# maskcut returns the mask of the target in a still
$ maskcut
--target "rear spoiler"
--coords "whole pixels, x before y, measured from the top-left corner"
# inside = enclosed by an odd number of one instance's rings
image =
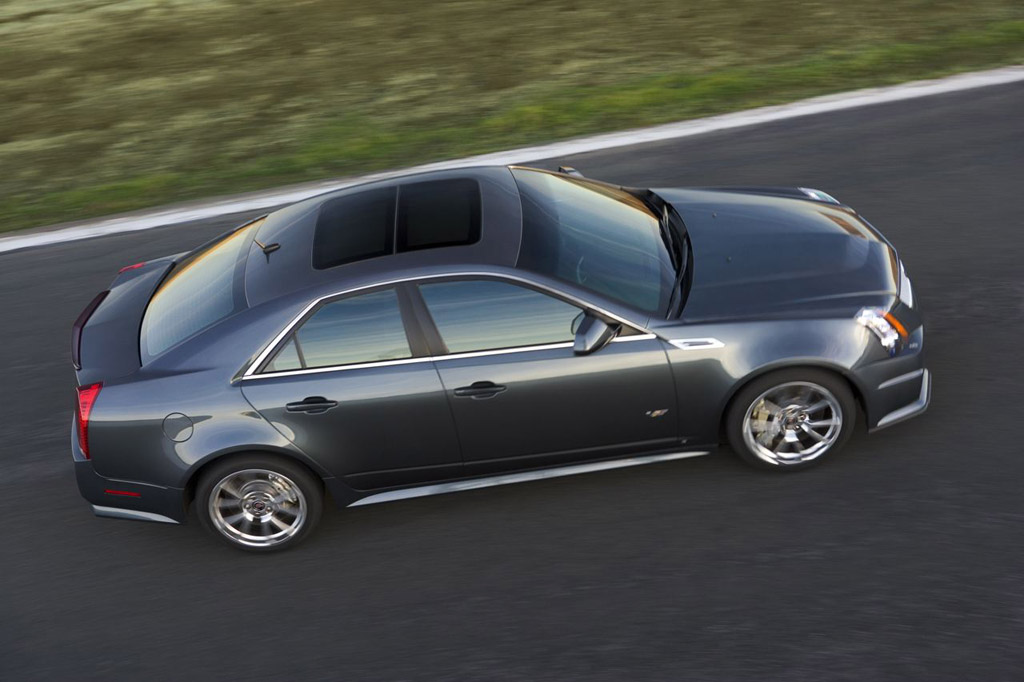
[[[84,327],[92,315],[110,292],[105,290],[95,296],[80,314],[73,325],[72,334],[72,361],[73,365],[76,370],[81,370],[81,338]]]

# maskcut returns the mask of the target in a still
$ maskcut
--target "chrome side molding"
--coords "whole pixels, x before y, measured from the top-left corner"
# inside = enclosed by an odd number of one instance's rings
[[[711,451],[693,451],[634,457],[584,464],[564,466],[546,469],[463,480],[378,493],[358,500],[347,506],[353,507],[476,489],[602,471],[708,455]]]
[[[709,337],[704,338],[680,339],[670,339],[669,343],[678,348],[684,350],[698,350],[722,348],[726,345],[723,342],[715,338]]]

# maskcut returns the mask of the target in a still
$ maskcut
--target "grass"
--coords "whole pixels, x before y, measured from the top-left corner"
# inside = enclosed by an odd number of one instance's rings
[[[437,1],[265,0],[6,0],[0,12],[0,231],[91,217],[183,200],[380,169],[586,134],[701,116],[844,90],[1024,61],[1024,8],[1018,0],[813,2],[744,0],[649,0],[639,3],[574,0]]]

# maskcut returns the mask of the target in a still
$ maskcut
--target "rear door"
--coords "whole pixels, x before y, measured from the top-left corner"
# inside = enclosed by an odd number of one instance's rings
[[[443,281],[422,281],[417,286],[421,314],[435,350],[435,362],[455,418],[468,476],[668,449],[677,443],[675,391],[663,343],[653,336],[625,328],[613,342],[588,356],[573,354],[574,327],[585,310],[549,294],[517,283],[490,278],[463,278]]]
[[[404,295],[392,286],[336,298],[320,304],[285,338],[260,372],[243,379],[243,393],[252,405],[294,444],[354,488],[362,490],[451,478],[462,473],[461,457],[452,417],[437,373],[413,327],[407,334],[406,323],[413,319]]]

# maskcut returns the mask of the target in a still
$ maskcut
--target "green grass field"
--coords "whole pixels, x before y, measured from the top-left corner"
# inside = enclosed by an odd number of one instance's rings
[[[441,1],[259,0],[3,0],[0,9],[0,231],[80,219],[188,199],[343,175],[793,100],[809,96],[1024,61],[1024,5],[1018,0],[875,0],[849,2],[772,0],[649,0],[639,3],[574,0]]]

